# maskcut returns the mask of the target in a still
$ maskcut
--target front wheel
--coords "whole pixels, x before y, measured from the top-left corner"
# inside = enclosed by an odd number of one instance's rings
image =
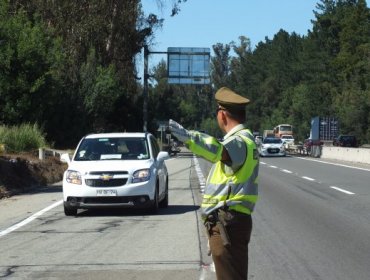
[[[76,216],[77,214],[77,208],[73,208],[69,207],[64,204],[64,212],[66,216]]]
[[[162,208],[167,208],[168,206],[168,200],[169,202],[168,197],[168,176],[166,179],[165,195],[165,196],[161,202],[159,203],[159,207]]]
[[[158,212],[159,208],[159,200],[158,196],[159,194],[158,185],[157,183],[155,191],[154,200],[152,201],[152,205],[150,209],[150,213],[152,214],[156,214]]]

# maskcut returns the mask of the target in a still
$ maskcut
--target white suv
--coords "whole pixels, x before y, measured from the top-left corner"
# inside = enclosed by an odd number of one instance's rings
[[[64,211],[66,216],[77,215],[77,209],[122,207],[123,208],[150,208],[152,213],[156,213],[159,207],[168,207],[168,174],[165,162],[169,157],[168,152],[161,151],[154,136],[149,133],[105,133],[88,135],[81,139],[72,158],[67,154],[62,155],[61,160],[68,163],[68,169],[64,172],[63,183],[63,189]]]
[[[295,140],[292,135],[282,135],[281,137],[282,141],[283,139],[284,145],[287,149],[289,145],[294,145]]]

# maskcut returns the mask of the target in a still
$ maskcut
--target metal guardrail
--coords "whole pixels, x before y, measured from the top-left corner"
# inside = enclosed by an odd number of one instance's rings
[[[321,156],[321,146],[317,145],[312,145],[309,150],[303,145],[295,145],[289,144],[291,145],[286,146],[286,152],[290,154],[296,154],[309,156],[318,158],[319,157]]]
[[[39,153],[38,151],[39,157],[39,159],[42,160],[46,159],[48,157],[59,157],[59,159],[61,155],[65,153],[69,153],[69,151],[63,150],[52,149],[46,148],[39,148]]]

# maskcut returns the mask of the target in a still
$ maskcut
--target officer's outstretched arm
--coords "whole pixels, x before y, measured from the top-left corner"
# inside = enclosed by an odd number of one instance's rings
[[[177,139],[181,141],[194,153],[203,157],[209,161],[214,162],[221,160],[225,162],[231,160],[226,150],[220,142],[215,138],[207,134],[196,131],[190,130],[186,130],[182,125],[171,119],[169,121],[169,128],[171,132]]]
[[[201,156],[207,160],[213,162],[213,163],[227,158],[228,156],[227,151],[225,155],[226,148],[224,150],[223,146],[216,138],[201,132],[189,130],[189,138],[185,143],[192,152],[196,154]]]

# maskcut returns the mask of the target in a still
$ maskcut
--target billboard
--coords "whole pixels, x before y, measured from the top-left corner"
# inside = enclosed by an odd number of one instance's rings
[[[168,80],[168,84],[189,84],[202,85],[210,83],[209,71],[210,59],[210,48],[185,48],[171,47],[167,49],[167,53],[168,59],[167,58]]]

